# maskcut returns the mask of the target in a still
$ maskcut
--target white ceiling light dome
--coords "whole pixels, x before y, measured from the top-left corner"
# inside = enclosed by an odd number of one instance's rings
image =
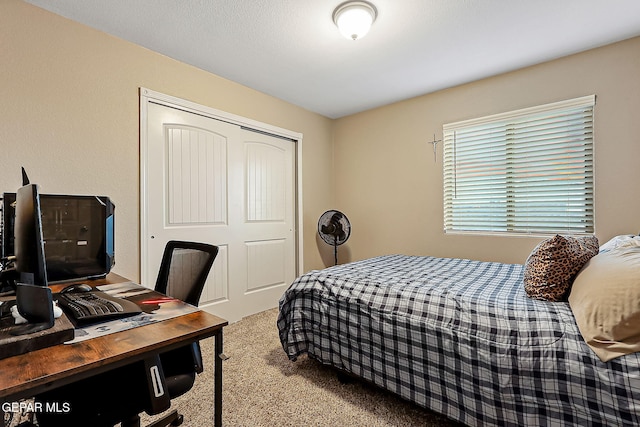
[[[377,16],[377,11],[374,5],[368,2],[362,1],[347,1],[336,8],[333,13],[333,20],[336,25],[343,36],[349,39],[354,40],[360,39],[366,35]]]

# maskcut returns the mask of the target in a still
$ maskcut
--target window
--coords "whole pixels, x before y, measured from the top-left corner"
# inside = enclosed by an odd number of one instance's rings
[[[541,234],[585,234],[594,232],[593,183],[593,108],[595,104],[595,95],[461,122],[444,125],[444,210],[445,232]]]

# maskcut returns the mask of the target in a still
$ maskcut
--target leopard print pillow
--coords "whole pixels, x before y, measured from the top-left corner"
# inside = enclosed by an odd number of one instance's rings
[[[599,252],[599,245],[596,236],[574,237],[557,235],[540,243],[532,252],[526,260],[524,271],[524,285],[527,295],[532,298],[549,301],[563,301],[567,299],[574,278],[587,261]]]

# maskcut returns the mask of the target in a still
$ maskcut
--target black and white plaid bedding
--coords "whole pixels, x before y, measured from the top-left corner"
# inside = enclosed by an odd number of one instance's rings
[[[297,279],[281,297],[278,324],[281,343],[289,358],[294,360],[303,353],[372,382],[417,404],[469,425],[549,426],[640,425],[640,354],[631,354],[603,363],[582,340],[568,303],[538,301],[526,297],[522,283],[523,266],[457,259],[389,255],[310,272]]]

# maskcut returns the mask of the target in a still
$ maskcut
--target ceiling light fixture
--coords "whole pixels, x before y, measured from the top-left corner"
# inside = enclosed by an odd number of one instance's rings
[[[356,40],[365,36],[368,32],[372,24],[375,20],[377,16],[377,11],[374,5],[365,1],[348,1],[339,5],[333,12],[333,20],[343,36],[349,39]]]

